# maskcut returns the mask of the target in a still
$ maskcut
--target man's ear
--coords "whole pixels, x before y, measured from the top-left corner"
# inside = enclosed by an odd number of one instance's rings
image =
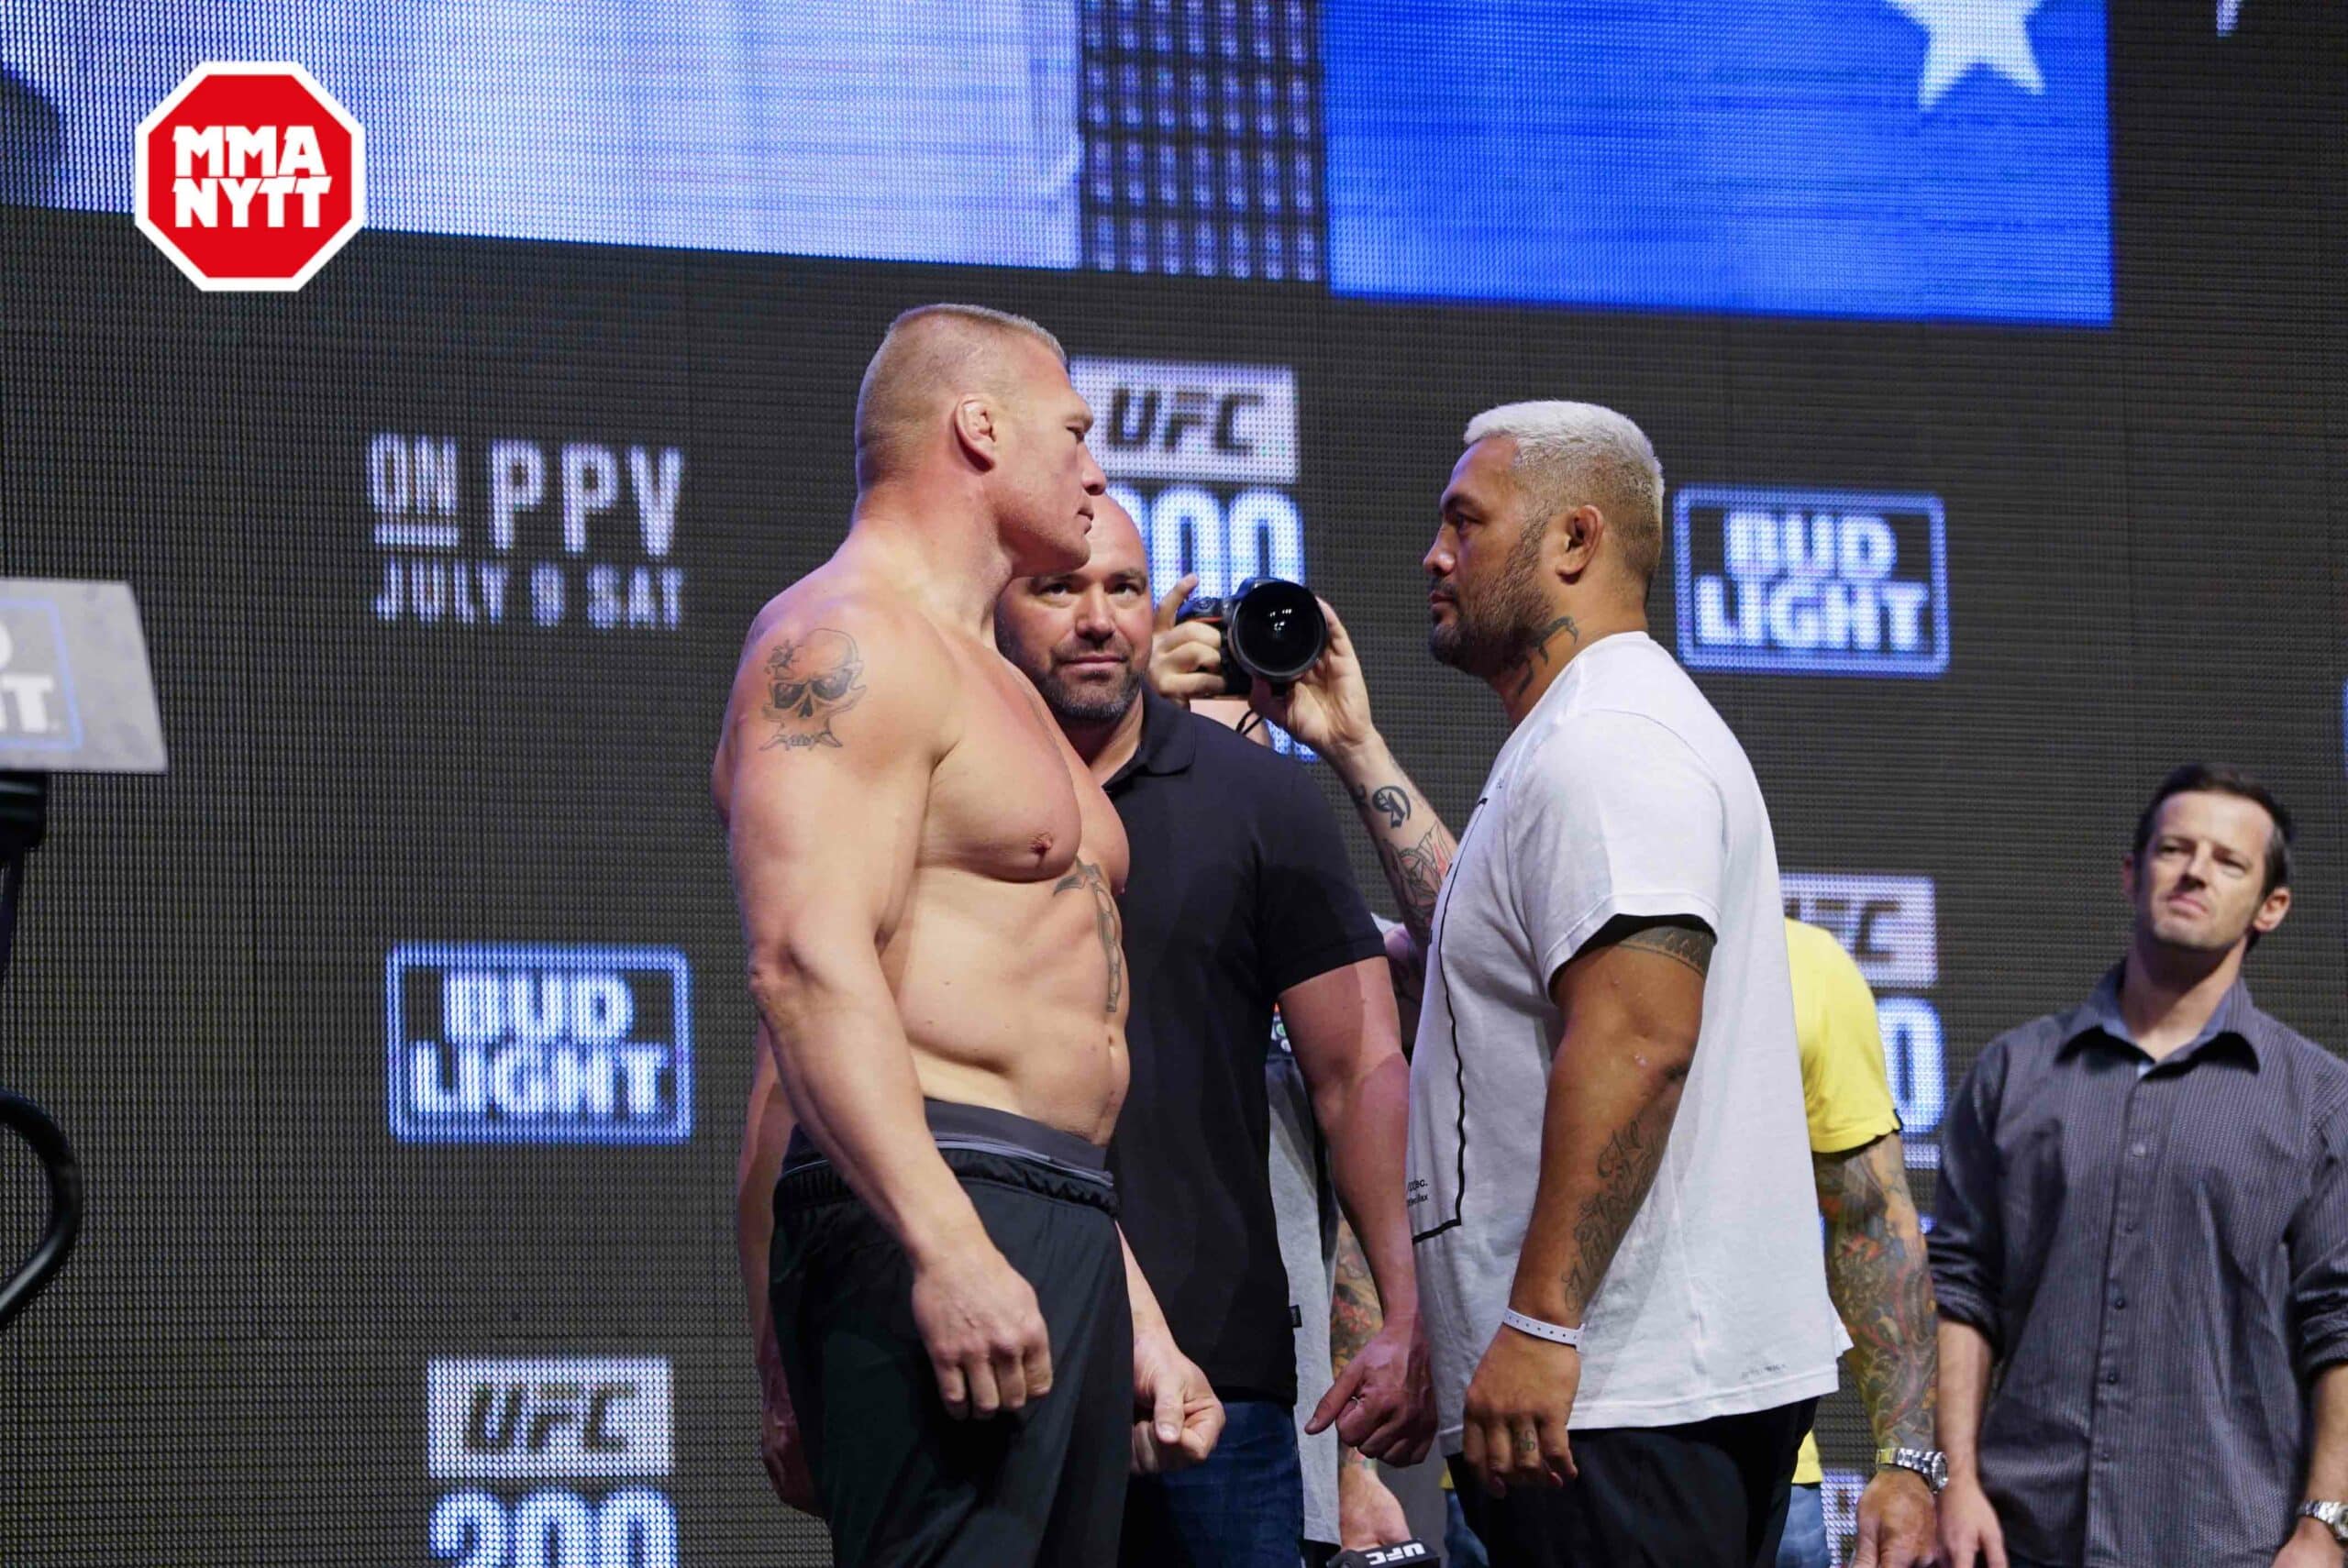
[[[2278,887],[2265,896],[2252,922],[2252,929],[2263,935],[2271,933],[2282,923],[2291,903],[2291,889],[2286,885]]]
[[[2138,872],[2137,856],[2132,852],[2122,856],[2121,867],[2121,883],[2125,898],[2132,906],[2137,895],[2137,881]]]
[[[973,465],[982,470],[991,469],[999,461],[1002,431],[1001,412],[991,399],[974,392],[959,399],[952,409],[952,425],[958,445]]]
[[[1587,503],[1558,515],[1551,531],[1555,537],[1551,568],[1561,580],[1573,580],[1586,572],[1596,558],[1601,542],[1609,529],[1606,518],[1598,507]]]

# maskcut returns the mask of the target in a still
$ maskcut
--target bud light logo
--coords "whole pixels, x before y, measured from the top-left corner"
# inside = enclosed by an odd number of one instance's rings
[[[403,1142],[673,1143],[690,1136],[692,1107],[688,968],[677,950],[540,945],[405,944],[391,952],[386,969],[390,1127]]]
[[[1675,510],[1675,572],[1680,657],[1689,668],[1766,673],[1931,678],[1945,673],[1950,647],[1944,510],[1938,497],[1691,487],[1678,493]]]

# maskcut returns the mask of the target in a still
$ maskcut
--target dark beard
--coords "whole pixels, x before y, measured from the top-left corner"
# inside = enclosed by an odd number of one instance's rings
[[[1031,677],[1055,719],[1062,723],[1084,726],[1112,724],[1124,718],[1138,696],[1142,677],[1141,671],[1129,666],[1122,681],[1113,690],[1075,689],[1055,671]]]
[[[1434,622],[1429,627],[1428,645],[1431,656],[1439,662],[1481,679],[1491,680],[1506,670],[1527,661],[1550,612],[1531,578],[1516,574],[1493,591],[1490,603],[1472,608],[1464,597],[1453,599],[1454,615],[1450,623]]]

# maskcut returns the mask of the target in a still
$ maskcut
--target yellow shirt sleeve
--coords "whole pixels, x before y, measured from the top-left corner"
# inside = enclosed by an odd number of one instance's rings
[[[1875,999],[1855,962],[1829,932],[1789,919],[1787,934],[1810,1143],[1814,1154],[1834,1154],[1855,1149],[1899,1129],[1899,1123],[1888,1084]]]

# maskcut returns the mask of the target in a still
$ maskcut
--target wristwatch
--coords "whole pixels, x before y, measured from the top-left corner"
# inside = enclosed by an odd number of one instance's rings
[[[1920,1475],[1936,1495],[1945,1487],[1948,1479],[1945,1455],[1942,1452],[1888,1446],[1877,1451],[1876,1461],[1877,1467],[1896,1467],[1911,1471]],[[2342,1507],[2342,1515],[2348,1515],[2348,1507]]]
[[[2299,1517],[2315,1518],[2329,1529],[2336,1542],[2348,1550],[2348,1502],[2327,1500],[2304,1502],[2297,1511]]]

